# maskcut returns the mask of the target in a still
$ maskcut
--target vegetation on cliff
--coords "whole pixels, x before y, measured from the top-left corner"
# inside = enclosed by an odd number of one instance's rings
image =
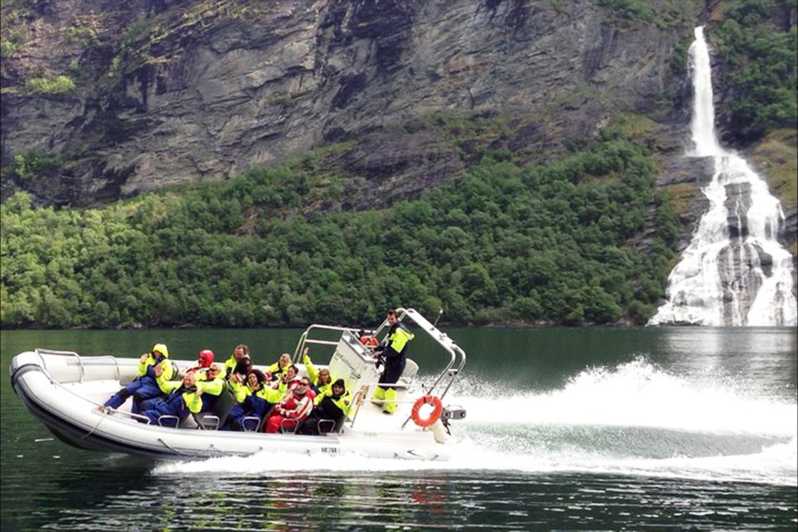
[[[728,130],[739,142],[750,143],[774,128],[795,127],[798,116],[795,89],[798,79],[796,75],[796,48],[795,3],[782,0],[736,0],[728,2],[723,21],[709,36],[726,65],[720,85],[728,96]]]
[[[101,209],[75,210],[32,207],[29,196],[19,193],[2,204],[2,326],[91,327],[198,324],[218,326],[271,326],[319,321],[372,322],[389,306],[399,304],[434,312],[443,306],[450,321],[480,323],[517,320],[568,323],[611,323],[627,317],[639,322],[647,318],[662,295],[678,228],[667,203],[654,192],[654,166],[644,149],[609,133],[596,146],[546,166],[519,167],[503,152],[488,154],[457,183],[427,192],[421,198],[363,212],[303,214],[302,205],[314,195],[331,193],[331,180],[319,178],[307,160],[284,167],[254,170],[224,185],[208,185],[173,193],[150,194]],[[631,245],[647,230],[647,245]]]

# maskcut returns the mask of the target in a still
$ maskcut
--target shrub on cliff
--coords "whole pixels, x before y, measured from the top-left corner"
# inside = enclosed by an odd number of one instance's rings
[[[730,131],[741,140],[749,141],[758,138],[770,129],[781,127],[795,127],[798,116],[798,108],[796,104],[796,26],[785,29],[782,18],[789,7],[779,0],[734,0],[726,13],[726,20],[709,35],[727,65],[723,86],[733,97],[729,99]]]
[[[594,147],[549,165],[522,168],[503,157],[487,156],[457,183],[430,191],[421,198],[378,211],[315,214],[307,220],[301,212],[302,199],[317,194],[311,183],[322,183],[300,167],[252,171],[226,184],[202,186],[176,194],[152,194],[97,210],[62,210],[32,207],[26,195],[16,195],[2,204],[2,326],[7,327],[37,325],[53,327],[128,325],[134,323],[169,326],[187,323],[224,326],[300,325],[310,321],[362,323],[375,321],[387,306],[402,304],[434,313],[441,304],[452,322],[529,321],[613,323],[625,315],[641,321],[661,296],[673,251],[667,243],[673,236],[654,229],[652,249],[645,252],[630,242],[647,227],[651,206],[657,208],[654,218],[668,225],[671,216],[655,193],[653,165],[643,149],[615,135],[608,135]]]
[[[53,78],[37,77],[28,79],[25,84],[26,90],[32,93],[47,94],[65,94],[74,91],[76,87],[73,81],[70,77],[64,75],[60,75]]]

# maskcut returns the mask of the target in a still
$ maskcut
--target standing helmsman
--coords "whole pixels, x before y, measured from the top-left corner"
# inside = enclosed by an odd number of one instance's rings
[[[379,358],[378,364],[384,364],[384,369],[379,381],[380,385],[376,387],[372,399],[376,402],[382,401],[383,413],[392,414],[397,410],[397,394],[395,385],[405,369],[407,344],[415,337],[399,321],[395,310],[389,310],[386,319],[389,326],[389,331],[382,343],[375,348],[374,352]]]

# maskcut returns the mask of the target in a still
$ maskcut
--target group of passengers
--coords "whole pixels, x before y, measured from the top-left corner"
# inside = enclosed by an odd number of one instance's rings
[[[177,426],[190,415],[212,412],[222,393],[231,393],[236,402],[223,421],[222,430],[261,430],[268,433],[285,432],[313,435],[337,430],[355,404],[343,378],[334,379],[327,368],[316,369],[306,348],[302,358],[307,376],[298,377],[300,372],[288,353],[282,354],[277,361],[262,371],[254,367],[248,346],[238,344],[224,364],[214,363],[214,353],[207,348],[199,352],[196,363],[181,376],[170,360],[167,345],[159,343],[139,358],[138,376],[108,399],[100,410],[117,409],[132,396],[131,412],[138,415],[138,420],[166,426]],[[405,346],[414,336],[399,325],[395,311],[389,311],[387,321],[390,328],[384,342],[379,344],[373,336],[363,335],[360,342],[373,351],[385,369],[380,380],[382,384],[396,383],[405,366]],[[390,414],[396,410],[396,392],[394,387],[383,385],[376,387],[374,398],[383,403],[383,411]]]
[[[343,379],[332,380],[329,370],[325,368],[316,370],[307,351],[302,356],[308,376],[298,378],[299,371],[287,353],[280,356],[279,360],[263,371],[253,367],[248,346],[242,344],[237,346],[225,364],[214,363],[214,353],[209,349],[200,350],[196,364],[178,378],[176,367],[169,360],[168,347],[164,344],[155,344],[150,352],[142,355],[138,365],[138,376],[107,400],[101,409],[117,409],[132,396],[131,412],[154,424],[176,426],[191,414],[212,412],[222,393],[232,393],[236,403],[229,412],[222,430],[255,430],[262,425],[263,431],[270,433],[288,431],[311,435],[335,430],[349,413],[352,398]],[[331,420],[327,424],[320,420]]]

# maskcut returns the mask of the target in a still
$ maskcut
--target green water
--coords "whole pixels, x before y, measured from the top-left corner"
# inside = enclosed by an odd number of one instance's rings
[[[139,529],[186,527],[248,529],[381,529],[387,525],[415,529],[454,527],[497,529],[564,528],[793,528],[798,522],[796,478],[796,334],[792,329],[592,329],[454,329],[447,332],[469,353],[465,372],[450,394],[468,410],[468,418],[454,428],[462,454],[448,464],[433,466],[393,461],[327,459],[312,462],[269,455],[207,461],[155,463],[145,459],[73,449],[53,438],[10,389],[7,368],[14,354],[37,347],[133,357],[157,341],[167,343],[173,357],[189,359],[206,346],[225,358],[236,343],[248,343],[258,363],[272,362],[282,351],[294,351],[300,330],[3,331],[1,354],[6,376],[0,383],[2,422],[2,529],[56,528]],[[427,376],[444,362],[428,342],[418,338],[411,353]]]

